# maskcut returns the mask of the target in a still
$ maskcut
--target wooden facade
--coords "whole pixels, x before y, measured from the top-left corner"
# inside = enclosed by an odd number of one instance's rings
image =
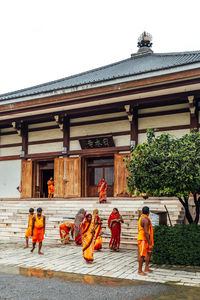
[[[12,100],[11,106],[9,100],[0,102],[0,172],[5,174],[2,180],[1,193],[0,197],[18,197],[19,193],[16,189],[21,182],[21,198],[42,197],[47,197],[46,182],[48,177],[54,177],[55,183],[55,198],[88,197],[94,197],[97,192],[97,182],[103,175],[109,183],[108,194],[115,197],[129,196],[126,185],[127,170],[123,158],[130,154],[130,145],[136,145],[146,140],[146,132],[148,128],[156,128],[157,134],[168,132],[178,137],[193,130],[199,131],[200,107],[199,103],[200,95],[200,65],[194,68],[188,68],[165,74],[158,74],[141,79],[120,80],[100,86],[89,85],[80,89],[63,89],[61,93],[53,92],[26,96]]]

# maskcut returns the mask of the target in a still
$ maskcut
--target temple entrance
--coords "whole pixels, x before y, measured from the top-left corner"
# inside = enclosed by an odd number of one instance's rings
[[[39,162],[39,189],[40,197],[45,198],[49,197],[48,196],[48,189],[47,182],[51,177],[54,178],[54,162],[52,161],[41,161],[43,162]]]
[[[86,162],[87,174],[87,196],[90,197],[98,197],[98,185],[102,177],[104,178],[108,185],[107,190],[107,194],[108,198],[113,196],[114,178],[114,158],[112,157],[104,157],[102,158],[88,158]]]

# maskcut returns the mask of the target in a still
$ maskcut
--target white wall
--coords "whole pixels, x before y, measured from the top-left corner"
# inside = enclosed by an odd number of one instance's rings
[[[130,123],[127,118],[127,120],[123,120],[110,122],[101,123],[84,125],[80,126],[75,126],[70,128],[70,136],[73,137],[81,136],[83,137],[87,137],[87,135],[93,135],[100,134],[98,135],[105,134],[111,134],[115,132],[125,131],[129,131],[130,129]]]
[[[0,161],[0,198],[12,198],[12,197],[16,198],[20,197],[20,194],[16,188],[19,186],[21,178],[21,160],[12,160],[8,161]]]
[[[48,129],[50,130],[45,130],[29,132],[28,136],[28,140],[29,142],[36,141],[40,141],[58,138],[62,138],[63,136],[63,132],[59,129]]]
[[[155,133],[156,136],[158,136],[162,134],[163,133],[168,133],[175,137],[179,138],[186,134],[189,134],[190,133],[190,129],[182,129],[180,130],[163,131],[160,131]],[[138,135],[138,143],[140,144],[147,141],[147,134],[145,133],[143,133]]]
[[[62,142],[59,142],[55,143],[47,143],[43,144],[29,145],[28,148],[28,154],[44,153],[51,152],[58,152],[62,150],[63,143]]]
[[[189,125],[190,123],[190,114],[188,113],[178,113],[180,114],[176,114],[161,116],[157,116],[151,117],[139,118],[138,123],[138,129],[156,128],[174,126],[185,125]]]

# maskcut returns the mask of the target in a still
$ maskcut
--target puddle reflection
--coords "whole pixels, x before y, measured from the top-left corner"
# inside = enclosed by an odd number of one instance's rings
[[[93,285],[110,286],[135,286],[139,285],[141,286],[155,284],[153,283],[135,280],[131,280],[112,278],[108,277],[87,275],[80,274],[68,273],[56,271],[45,270],[38,268],[28,268],[12,266],[5,266],[5,268],[1,268],[1,272],[9,274],[16,274],[22,275],[27,277],[48,278],[48,279],[55,278],[59,279],[59,280],[77,283]],[[166,284],[163,286],[167,287],[167,293],[157,296],[152,296],[145,298],[141,298],[137,300],[200,300],[200,288],[192,287],[179,286],[172,284]]]
[[[91,285],[113,286],[129,286],[145,284],[146,285],[150,283],[139,281],[137,281],[122,279],[108,277],[98,276],[86,275],[80,274],[68,273],[56,271],[45,270],[37,268],[27,268],[19,267],[19,274],[25,276],[29,277],[48,278],[55,278],[59,279],[63,281],[70,281],[74,283],[88,284]]]

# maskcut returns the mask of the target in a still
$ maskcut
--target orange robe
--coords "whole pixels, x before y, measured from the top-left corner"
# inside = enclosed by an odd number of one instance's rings
[[[53,181],[49,180],[48,181],[47,183],[48,187],[48,193],[49,195],[53,195],[54,193],[54,181],[52,180]]]
[[[37,215],[36,214],[35,221],[33,231],[33,235],[32,239],[33,243],[39,242],[37,243],[39,243],[43,241],[44,237],[44,218],[45,217],[41,216],[40,220]]]
[[[98,185],[99,198],[99,202],[102,203],[102,202],[106,202],[107,196],[107,183],[105,180],[104,182],[100,181]]]
[[[29,216],[28,228],[26,232],[25,237],[29,237],[27,238],[31,237],[32,225],[32,220],[34,216],[35,218],[35,214],[31,215],[30,213]]]
[[[82,229],[82,236],[83,256],[86,261],[93,261],[94,258],[93,257],[94,246],[95,226],[94,217],[91,222],[92,223],[88,223],[86,219],[85,219],[81,225]]]
[[[154,245],[153,232],[153,227],[150,219],[147,215],[143,214],[142,215],[139,219],[138,224],[138,235],[137,239],[138,241],[138,245],[140,256],[147,256],[147,253],[151,253],[153,251],[149,249],[149,245],[146,239],[145,234],[144,227],[141,226],[141,222],[142,218],[146,218],[148,219],[150,224],[149,227],[149,231],[148,233],[150,237],[150,239],[152,246]]]
[[[101,250],[102,248],[102,223],[99,223],[97,226],[97,228],[95,232],[95,241],[94,250]],[[97,220],[97,222],[100,222],[100,220],[99,216],[95,216],[95,217]]]
[[[72,223],[62,223],[59,227],[59,229],[61,241],[63,244],[68,243],[69,243],[69,235],[70,231],[73,231],[74,229],[74,224]]]

